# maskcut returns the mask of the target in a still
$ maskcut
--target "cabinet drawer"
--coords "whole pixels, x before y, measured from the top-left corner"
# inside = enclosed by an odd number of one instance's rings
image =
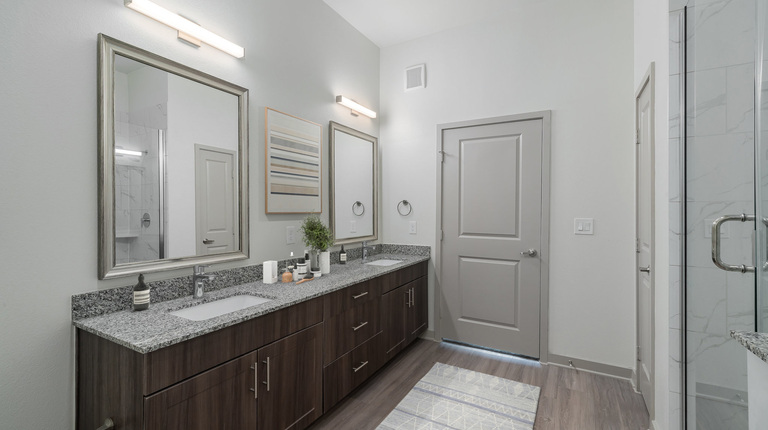
[[[381,295],[419,278],[427,275],[427,262],[425,261],[401,269],[395,272],[384,275],[379,278],[381,285]]]
[[[370,301],[377,301],[382,293],[380,287],[381,281],[380,277],[359,283],[329,294],[325,296],[325,320],[344,312],[354,307]]]
[[[350,352],[342,356],[324,369],[324,412],[328,411],[355,388],[361,384],[380,368],[383,362],[381,350],[380,333]]]
[[[330,363],[372,337],[380,331],[380,299],[373,301],[368,301],[332,317],[325,322],[325,330],[324,361],[326,365]]]

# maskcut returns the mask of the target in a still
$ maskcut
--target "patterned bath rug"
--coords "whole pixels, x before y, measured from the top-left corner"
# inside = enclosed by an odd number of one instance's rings
[[[437,362],[377,428],[384,430],[427,429],[478,430],[529,430],[533,428],[537,409],[540,391],[538,387],[452,366]]]

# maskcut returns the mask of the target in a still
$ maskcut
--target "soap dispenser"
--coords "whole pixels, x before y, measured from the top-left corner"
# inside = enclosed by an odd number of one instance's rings
[[[345,250],[343,245],[341,245],[341,249],[339,255],[339,263],[342,264],[346,264],[347,260],[347,254]]]
[[[144,283],[144,275],[141,273],[138,277],[138,283],[134,286],[133,291],[133,305],[134,311],[148,310],[150,301],[150,290],[148,286]]]
[[[293,277],[292,273],[293,267],[294,266],[291,265],[287,266],[285,271],[282,275],[282,282],[285,283],[289,283],[293,281]]]

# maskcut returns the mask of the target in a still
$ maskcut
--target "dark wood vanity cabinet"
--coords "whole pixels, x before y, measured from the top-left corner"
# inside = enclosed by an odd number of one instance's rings
[[[427,289],[427,277],[423,276],[382,295],[382,324],[384,328],[382,339],[383,346],[384,360],[387,361],[393,357],[419,336],[427,327],[428,322]]]
[[[305,428],[322,414],[322,354],[323,324],[318,324],[260,349],[256,363],[258,402],[258,429],[292,430]]]
[[[175,430],[255,429],[260,430],[304,429],[365,381],[398,352],[421,334],[427,327],[427,262],[422,262],[274,312],[146,354],[142,354],[80,329],[77,330],[77,429],[92,430],[101,426],[107,416],[114,420],[116,429]]]
[[[148,397],[144,401],[144,428],[148,430],[198,430],[221,429],[257,429],[258,403],[253,390],[256,384],[254,365],[257,361],[258,352],[254,352],[224,364]]]

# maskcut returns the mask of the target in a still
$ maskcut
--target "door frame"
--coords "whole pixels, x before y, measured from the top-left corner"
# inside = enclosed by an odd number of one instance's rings
[[[541,198],[541,230],[540,234],[541,246],[539,254],[541,261],[541,277],[539,327],[539,362],[544,363],[548,362],[549,285],[549,245],[550,223],[550,161],[551,139],[551,111],[547,110],[512,115],[441,124],[437,124],[436,151],[436,170],[437,174],[436,191],[436,228],[435,245],[434,316],[434,331],[436,340],[442,339],[440,319],[442,311],[441,273],[442,245],[442,206],[443,174],[442,170],[443,156],[443,136],[446,131],[452,129],[510,122],[516,122],[542,119]]]
[[[651,363],[647,363],[651,368],[650,389],[650,405],[647,405],[651,421],[655,419],[655,378],[656,374],[655,339],[656,317],[655,306],[656,302],[655,279],[656,268],[655,253],[656,244],[655,235],[656,231],[655,224],[655,187],[656,183],[655,176],[655,105],[656,101],[655,92],[655,62],[651,62],[635,93],[634,108],[635,141],[634,162],[635,169],[634,176],[635,185],[634,190],[635,219],[634,232],[637,241],[637,232],[639,223],[638,214],[638,169],[637,148],[639,136],[638,109],[638,103],[640,96],[646,89],[650,91],[650,121],[649,152],[650,161],[649,172],[650,240],[650,261],[651,271],[649,275],[650,291],[650,325],[649,329],[650,337],[650,350]],[[637,352],[640,347],[640,304],[639,295],[640,291],[639,278],[639,266],[636,252],[634,276],[635,281],[635,354],[636,358],[631,381],[639,393],[639,382]]]

